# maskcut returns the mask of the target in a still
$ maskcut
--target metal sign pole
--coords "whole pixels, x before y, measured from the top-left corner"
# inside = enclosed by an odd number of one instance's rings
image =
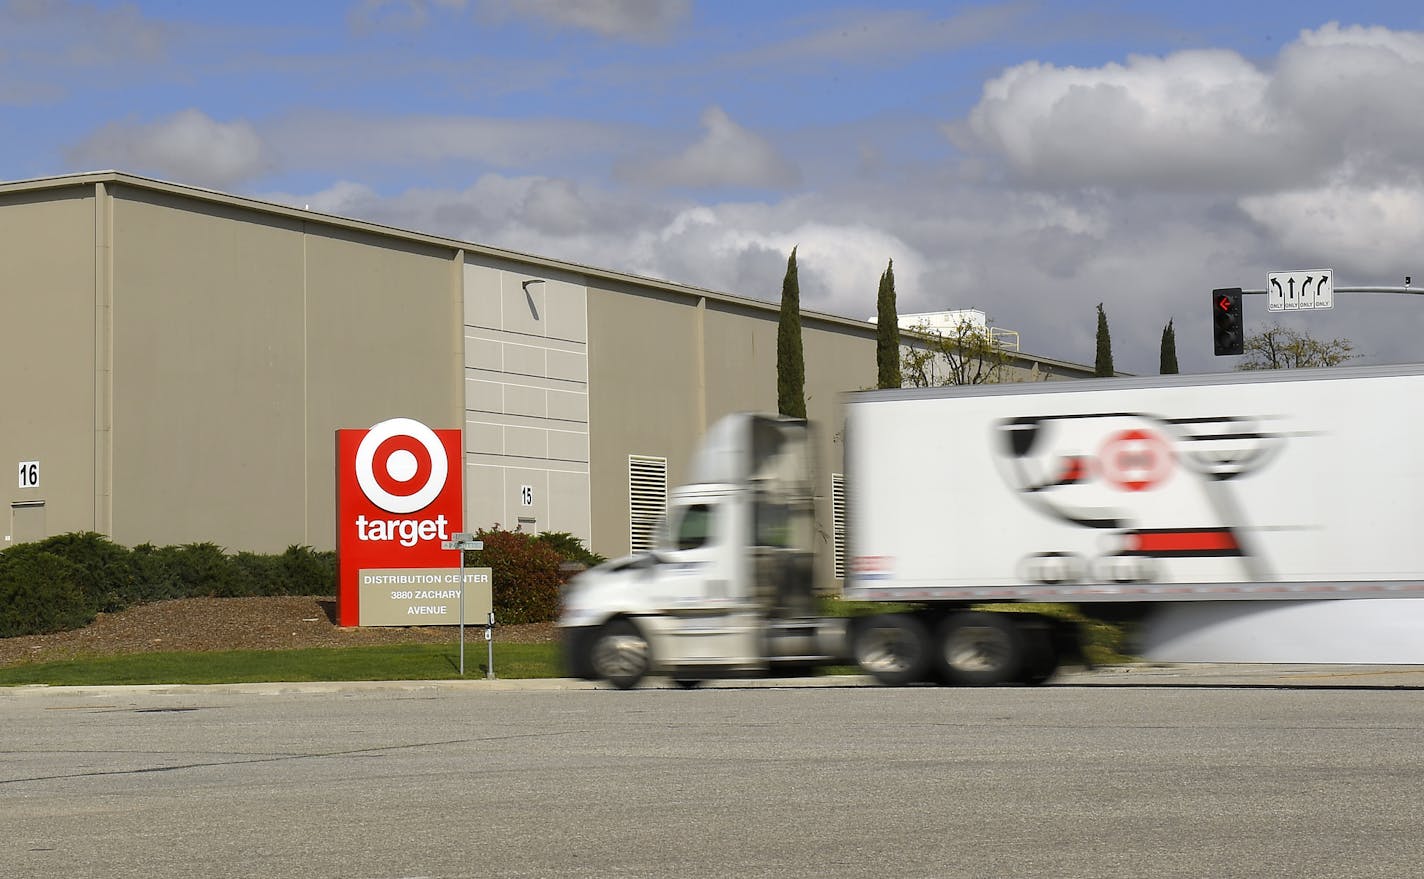
[[[494,679],[492,638],[492,634],[495,623],[495,616],[492,609],[488,616],[488,624],[485,630],[485,636],[487,644],[487,674],[486,678],[490,680]]]
[[[456,550],[460,552],[459,571],[459,673],[462,678],[465,673],[465,574],[464,555],[466,550],[483,550],[483,543],[470,533],[461,532],[455,534],[452,539],[442,542],[442,548],[448,550]]]
[[[465,551],[462,547],[459,551],[460,562],[459,567],[459,582],[460,586],[459,601],[459,674],[463,679],[465,672],[464,652],[465,642],[465,635],[464,631],[465,621],[465,587],[464,564]]]

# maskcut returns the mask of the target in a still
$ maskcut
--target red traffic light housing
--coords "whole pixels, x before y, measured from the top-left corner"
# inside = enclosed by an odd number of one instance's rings
[[[1213,291],[1212,295],[1214,354],[1219,356],[1243,354],[1244,338],[1242,303],[1242,290],[1238,288],[1221,288]]]

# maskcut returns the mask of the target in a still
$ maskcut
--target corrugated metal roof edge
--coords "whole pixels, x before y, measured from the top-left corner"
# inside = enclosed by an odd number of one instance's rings
[[[320,223],[342,228],[457,250],[615,282],[654,288],[664,292],[709,299],[759,310],[779,312],[778,303],[701,288],[694,286],[469,242],[301,208],[201,187],[156,179],[117,170],[100,170],[13,181],[0,181],[0,194],[86,186],[102,183],[120,184]],[[803,318],[870,333],[875,332],[875,324],[838,315],[802,309]],[[1092,370],[1086,366],[1016,351],[1010,359],[1077,371]]]

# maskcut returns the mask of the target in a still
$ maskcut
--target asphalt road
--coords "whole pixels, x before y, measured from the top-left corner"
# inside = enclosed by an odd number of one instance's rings
[[[20,877],[650,877],[809,876],[843,877],[1411,877],[1424,870],[1424,689],[1422,670],[1214,668],[1069,675],[1061,685],[1032,689],[883,689],[844,679],[804,685],[617,692],[564,682],[41,689],[0,690],[0,873]]]

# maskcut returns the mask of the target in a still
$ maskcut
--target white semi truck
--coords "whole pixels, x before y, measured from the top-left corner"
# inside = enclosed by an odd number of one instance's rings
[[[976,606],[1009,602],[1070,603],[1138,622],[1139,647],[1149,658],[1184,661],[1377,662],[1424,663],[1424,436],[1424,367],[1368,367],[861,392],[846,397],[844,435],[847,565],[843,599],[886,603],[893,611],[845,619],[816,616],[813,562],[817,543],[832,539],[830,527],[815,520],[815,471],[807,422],[748,414],[731,415],[714,425],[694,459],[690,483],[672,492],[661,547],[587,570],[571,582],[560,623],[569,673],[627,688],[656,673],[688,686],[712,678],[783,675],[851,661],[883,683],[1042,683],[1074,646],[1075,633],[1046,615],[975,610]]]

